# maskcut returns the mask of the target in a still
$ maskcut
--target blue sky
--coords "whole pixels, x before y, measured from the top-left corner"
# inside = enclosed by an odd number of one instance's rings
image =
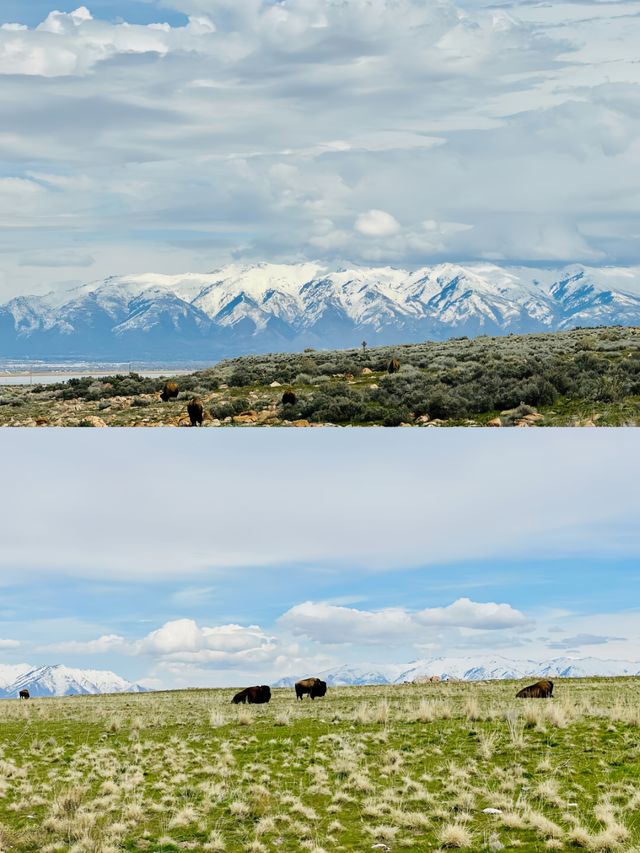
[[[155,686],[236,684],[362,660],[397,662],[440,655],[495,655],[539,659],[564,655],[640,659],[639,596],[640,555],[638,461],[633,432],[565,431],[490,433],[465,430],[419,435],[406,431],[227,431],[210,441],[161,430],[141,433],[76,431],[10,432],[3,437],[6,487],[0,498],[4,534],[0,565],[0,645],[2,662],[56,663],[108,669]],[[25,459],[37,477],[25,477]]]
[[[168,7],[160,8],[159,4],[143,0],[91,0],[90,7],[95,16],[110,21],[126,21],[130,23],[146,25],[152,23],[165,22],[175,26],[185,25],[187,16]],[[48,0],[2,0],[0,11],[0,22],[19,22],[34,27],[41,23],[53,9],[66,13],[73,12],[81,5],[75,0],[58,0],[54,3]]]
[[[114,273],[208,271],[233,260],[297,261],[310,258],[333,263],[410,266],[446,261],[560,265],[576,262],[598,266],[638,264],[638,116],[640,1],[597,3],[572,0],[550,4],[472,0],[349,0],[344,4],[329,0],[190,0],[62,2],[4,0],[0,7],[0,100],[4,129],[0,141],[0,297],[66,287]]]

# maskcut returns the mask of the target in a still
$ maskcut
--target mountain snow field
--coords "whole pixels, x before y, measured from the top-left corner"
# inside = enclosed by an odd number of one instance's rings
[[[443,340],[453,336],[563,330],[579,326],[610,325],[640,325],[640,269],[573,266],[560,269],[510,268],[487,264],[441,264],[412,271],[387,267],[331,269],[320,263],[232,265],[210,273],[120,275],[43,296],[18,296],[0,306],[0,358],[47,359],[171,359],[175,361],[240,355],[245,353],[300,350],[305,347],[342,348],[359,345],[364,336],[371,345],[407,343],[428,339]]]

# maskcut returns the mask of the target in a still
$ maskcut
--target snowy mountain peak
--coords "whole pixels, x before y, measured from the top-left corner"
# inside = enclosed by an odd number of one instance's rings
[[[22,689],[27,689],[32,697],[79,695],[91,695],[108,693],[143,692],[144,688],[139,685],[126,680],[111,671],[74,669],[63,665],[49,665],[34,667],[27,664],[0,666],[0,698],[16,698]]]
[[[19,296],[0,307],[0,357],[69,357],[129,359],[209,359],[255,352],[300,350],[307,346],[337,348],[358,346],[364,337],[370,345],[404,343],[466,335],[559,330],[588,325],[640,325],[640,268],[593,268],[574,266],[555,270],[496,266],[489,263],[468,264],[444,263],[411,271],[389,267],[373,268],[350,266],[333,269],[316,261],[296,264],[231,264],[209,273],[162,274],[152,273],[115,276],[44,297]]]

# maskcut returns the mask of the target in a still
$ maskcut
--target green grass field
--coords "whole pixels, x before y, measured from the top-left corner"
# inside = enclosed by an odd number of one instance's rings
[[[640,843],[640,678],[557,681],[553,700],[515,700],[515,682],[431,684],[331,689],[323,700],[296,702],[293,690],[276,690],[269,706],[232,706],[230,690],[206,690],[133,695],[0,702],[0,851],[36,851],[260,851],[471,850],[546,850],[639,851]]]

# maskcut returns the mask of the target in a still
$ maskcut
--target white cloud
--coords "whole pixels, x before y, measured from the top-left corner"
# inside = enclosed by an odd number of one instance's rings
[[[434,626],[441,625],[452,626],[464,628],[499,630],[524,626],[530,622],[522,612],[505,603],[498,604],[491,602],[483,603],[475,602],[467,598],[461,598],[446,607],[428,608],[415,613],[414,618],[421,624]]]
[[[77,654],[84,655],[107,654],[127,651],[127,643],[124,637],[114,634],[104,635],[96,639],[87,641],[80,641],[74,640],[46,645],[42,649],[48,651],[63,654]]]
[[[274,637],[269,636],[257,626],[244,627],[232,624],[211,627],[199,626],[193,619],[181,619],[168,622],[131,646],[134,653],[160,657],[166,660],[215,664],[219,666],[237,665],[247,661],[260,662],[272,659],[277,654],[277,645]]]
[[[22,644],[18,641],[13,639],[0,639],[0,649],[9,650],[18,648]]]
[[[461,598],[447,606],[414,611],[401,608],[387,608],[375,611],[369,611],[309,601],[293,607],[280,618],[279,623],[294,634],[306,636],[318,642],[330,644],[343,644],[348,643],[385,645],[392,642],[423,645],[433,633],[430,629],[440,627],[485,630],[501,630],[528,627],[531,622],[523,613],[506,604],[484,603],[474,602],[467,598]]]
[[[400,230],[400,226],[396,219],[391,215],[384,211],[376,209],[372,209],[362,214],[356,220],[355,227],[358,232],[368,237],[379,237],[391,235],[396,233]]]

